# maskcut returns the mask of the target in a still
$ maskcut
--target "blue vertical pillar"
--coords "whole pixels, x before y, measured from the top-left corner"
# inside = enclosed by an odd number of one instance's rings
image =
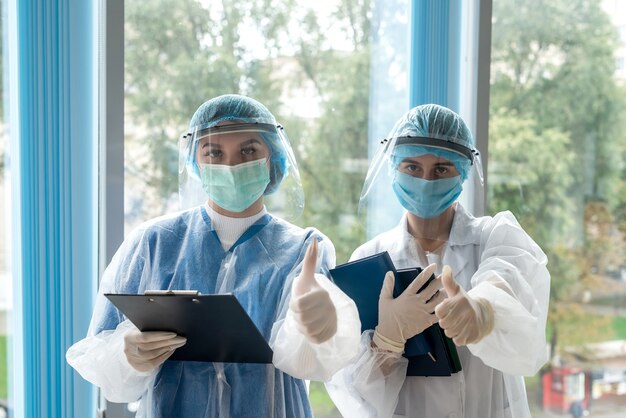
[[[424,103],[436,103],[450,108],[458,112],[460,106],[461,66],[462,0],[410,0],[408,26],[394,19],[399,8],[404,6],[395,1],[377,0],[375,4],[373,27],[385,27],[384,37],[374,32],[372,43],[372,65],[370,89],[370,156],[378,148],[380,141],[391,128],[397,119],[410,108]],[[388,187],[380,187],[370,192],[372,197],[368,203],[367,232],[368,239],[393,227],[404,210]],[[394,85],[407,85],[391,78],[390,63],[402,69],[403,81],[408,82],[408,91],[395,91]],[[393,51],[393,57],[389,56],[388,51]]]
[[[96,140],[94,125],[94,19],[92,2],[79,0],[8,0],[8,41],[10,94],[9,113],[11,152],[13,248],[14,313],[12,322],[14,333],[11,347],[13,370],[10,382],[13,417],[93,417],[95,412],[94,390],[65,363],[65,352],[70,345],[85,334],[90,316],[96,280],[96,211],[97,207],[96,168]]]
[[[436,103],[450,108],[458,112],[460,101],[460,96],[461,46],[462,7],[461,0],[411,0],[411,10],[409,84],[409,107],[427,103]]]

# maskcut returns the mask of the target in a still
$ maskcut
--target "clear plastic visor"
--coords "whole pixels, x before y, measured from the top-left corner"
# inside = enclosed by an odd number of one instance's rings
[[[293,220],[301,214],[304,206],[304,198],[298,169],[291,146],[281,126],[264,123],[240,123],[228,121],[216,126],[198,127],[192,131],[182,135],[179,142],[179,193],[182,209],[205,203],[209,199],[227,211],[238,213],[244,211],[261,198],[269,210],[278,216]]]

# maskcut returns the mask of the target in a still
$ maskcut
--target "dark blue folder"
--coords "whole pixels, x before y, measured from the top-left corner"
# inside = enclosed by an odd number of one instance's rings
[[[340,265],[330,271],[333,281],[350,297],[355,301],[361,322],[362,331],[374,329],[378,322],[378,300],[386,272],[393,271],[395,276],[394,298],[401,294],[422,270],[418,267],[410,269],[396,270],[387,251]],[[461,370],[461,366],[455,346],[451,340],[446,337],[439,325],[435,324],[407,341],[404,356],[410,360],[406,375],[413,376],[448,376]],[[428,282],[435,278],[432,274]],[[427,282],[418,292],[424,289]]]

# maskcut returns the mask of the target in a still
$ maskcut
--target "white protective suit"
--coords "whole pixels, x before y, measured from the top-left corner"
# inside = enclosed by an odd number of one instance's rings
[[[357,361],[334,376],[332,381],[326,385],[329,393],[344,417],[483,418],[530,417],[523,376],[535,375],[548,358],[545,329],[549,298],[550,280],[545,254],[525,232],[510,212],[502,212],[493,217],[474,218],[458,203],[448,242],[442,247],[443,259],[437,254],[426,254],[419,248],[416,240],[408,233],[406,214],[397,227],[378,236],[361,246],[352,254],[351,261],[387,250],[396,267],[400,269],[437,263],[439,274],[443,265],[451,266],[454,278],[471,296],[484,298],[492,304],[495,316],[494,331],[478,343],[457,348],[463,370],[449,377],[432,377],[406,376],[408,360],[400,355],[371,347],[372,331],[363,332],[361,343],[361,353]]]

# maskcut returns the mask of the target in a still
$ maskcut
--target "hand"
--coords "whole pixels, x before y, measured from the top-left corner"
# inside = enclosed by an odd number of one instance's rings
[[[462,287],[454,280],[450,266],[444,266],[441,277],[442,283],[446,292],[448,297],[440,304],[436,307],[435,312],[439,320],[439,324],[445,331],[446,336],[450,337],[457,346],[476,343],[492,332],[494,325],[494,313],[491,304],[486,300],[482,298],[474,298],[468,295]]]
[[[310,341],[317,344],[325,342],[334,336],[337,330],[337,318],[336,309],[330,298],[330,294],[318,284],[315,278],[315,270],[317,258],[317,240],[313,239],[306,252],[301,273],[294,281],[291,300],[289,306],[294,315],[298,329]]]
[[[444,298],[443,292],[438,292],[441,282],[436,278],[423,290],[418,295],[417,291],[425,284],[436,269],[436,264],[431,264],[416,277],[400,296],[394,299],[393,293],[395,278],[391,271],[386,274],[379,300],[379,319],[373,339],[374,344],[383,349],[396,352],[403,352],[405,343],[408,339],[420,333],[427,328],[437,322],[437,318],[434,314],[434,309]]]
[[[124,353],[130,365],[136,370],[140,372],[149,372],[159,366],[173,354],[176,349],[182,346],[186,343],[186,338],[179,336],[175,333],[158,331],[142,332],[136,328],[133,328],[124,335]]]

